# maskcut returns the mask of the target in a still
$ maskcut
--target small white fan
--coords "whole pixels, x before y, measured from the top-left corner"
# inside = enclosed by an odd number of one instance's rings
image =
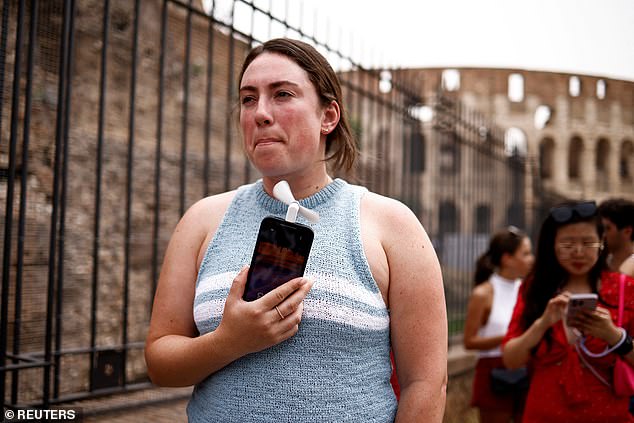
[[[319,214],[316,212],[300,205],[298,201],[294,197],[287,181],[283,180],[275,185],[273,189],[273,195],[279,200],[289,206],[286,215],[286,221],[295,222],[297,217],[298,212],[306,219],[313,223],[317,223],[319,220]]]

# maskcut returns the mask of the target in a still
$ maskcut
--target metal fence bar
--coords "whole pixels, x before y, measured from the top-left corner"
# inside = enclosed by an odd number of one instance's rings
[[[186,34],[185,44],[184,65],[183,90],[182,115],[181,119],[182,123],[181,130],[181,152],[180,175],[180,187],[179,210],[179,214],[183,215],[185,211],[185,200],[187,187],[186,172],[188,133],[189,100],[190,88],[190,67],[192,19],[192,0],[188,0],[188,8],[186,12],[185,34]]]
[[[110,17],[110,0],[104,0],[102,24],[102,42],[100,72],[97,139],[95,187],[94,202],[93,242],[92,265],[90,325],[90,359],[91,367],[95,361],[95,351],[97,332],[97,321],[99,274],[100,264],[99,255],[101,244],[101,210],[104,145],[105,117],[106,109],[108,60]],[[94,372],[90,371],[89,384],[91,390],[95,383],[94,378]]]
[[[234,74],[235,48],[234,42],[235,32],[234,28],[235,0],[231,4],[231,26],[229,32],[229,37],[228,72],[227,96],[228,108],[225,129],[225,167],[224,190],[227,191],[231,188],[230,178],[231,158],[232,133],[231,129],[233,124],[231,117],[230,107],[231,101],[234,96],[233,84]]]
[[[167,24],[168,0],[164,0],[162,4],[161,13],[160,35],[158,81],[158,97],[156,131],[156,149],[154,183],[154,210],[152,236],[152,275],[149,310],[151,310],[158,279],[158,264],[159,232],[161,213],[160,203],[161,199],[161,163],[163,136],[163,126],[165,86],[165,63],[167,36]]]
[[[3,1],[2,14],[2,27],[0,33],[0,134],[2,134],[2,127],[3,119],[2,119],[4,107],[4,94],[5,73],[7,49],[9,16],[11,0],[7,0]]]
[[[13,355],[18,356],[20,352],[20,337],[22,302],[22,291],[25,241],[24,243],[27,200],[27,177],[28,173],[31,114],[33,83],[34,52],[35,48],[39,1],[31,0],[31,13],[28,50],[27,55],[27,75],[25,91],[24,118],[23,127],[22,156],[20,186],[20,198],[18,226],[17,255],[14,300],[14,310]],[[18,372],[12,372],[11,393],[12,404],[18,401],[18,393],[19,377]],[[15,358],[12,363],[17,364]]]
[[[70,53],[72,16],[74,15],[74,0],[65,0],[63,10],[63,26],[60,49],[59,67],[60,71],[58,81],[58,108],[56,116],[54,174],[52,192],[52,207],[49,245],[46,325],[45,344],[45,362],[50,364],[44,367],[43,382],[43,396],[42,401],[45,408],[50,402],[50,365],[52,356],[53,322],[55,287],[55,260],[57,256],[58,228],[58,216],[60,212],[60,187],[62,183],[62,151],[64,147],[66,130],[63,125],[68,121],[64,118],[64,108],[68,94],[68,86],[70,82],[70,72],[68,58]]]
[[[128,152],[127,173],[125,241],[123,302],[122,319],[122,345],[128,345],[129,296],[130,282],[130,263],[132,223],[132,196],[134,176],[133,172],[135,137],[135,115],[138,53],[139,35],[140,0],[135,0],[134,7],[131,71],[129,102]],[[126,376],[127,349],[122,353],[122,385],[126,386]]]
[[[72,87],[75,32],[75,0],[71,0],[71,10],[69,28],[67,63],[66,66],[68,73],[68,81],[66,85],[66,94],[64,100],[63,148],[62,171],[62,177],[60,201],[60,213],[58,243],[57,289],[56,293],[55,322],[55,344],[54,369],[54,388],[53,397],[57,398],[59,394],[60,378],[61,357],[57,352],[61,347],[63,327],[63,297],[65,276],[64,269],[66,229],[66,216],[68,201],[68,169],[70,165],[69,147],[70,143],[69,136],[71,123],[70,120],[72,101]]]
[[[18,8],[18,16],[17,20],[18,26],[16,33],[16,59],[14,63],[14,73],[11,112],[11,125],[9,146],[8,181],[5,210],[5,224],[3,260],[2,306],[0,312],[0,365],[3,369],[0,390],[0,395],[4,404],[5,392],[5,374],[7,344],[9,287],[13,218],[14,189],[16,172],[16,156],[19,119],[20,81],[21,67],[21,57],[23,33],[25,1],[20,1]],[[9,7],[5,2],[5,7]]]
[[[204,158],[203,181],[203,197],[209,196],[210,170],[211,139],[212,125],[212,117],[213,79],[214,74],[213,69],[214,41],[214,30],[213,19],[209,18],[207,24],[208,31],[207,36],[207,61],[206,84],[207,89],[205,99],[205,113],[204,136]],[[215,9],[215,1],[210,9],[210,16],[213,17]]]

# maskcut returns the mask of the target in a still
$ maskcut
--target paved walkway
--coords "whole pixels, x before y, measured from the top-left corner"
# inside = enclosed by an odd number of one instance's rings
[[[99,398],[79,403],[65,405],[83,408],[84,414],[83,423],[143,423],[148,422],[155,423],[188,422],[185,410],[192,388],[156,388]],[[474,423],[478,421],[477,412],[469,406],[473,369],[475,354],[465,352],[460,344],[455,344],[449,351],[448,369],[450,376],[449,390],[444,423]]]
[[[192,387],[188,388],[157,388],[123,394],[115,395],[100,399],[96,399],[68,405],[82,408],[84,415],[83,423],[108,423],[112,422],[123,423],[139,423],[150,422],[155,423],[188,422],[185,410]]]

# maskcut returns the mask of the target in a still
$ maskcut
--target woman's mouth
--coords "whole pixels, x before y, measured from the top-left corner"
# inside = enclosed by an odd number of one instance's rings
[[[271,138],[264,138],[256,140],[255,145],[256,149],[258,147],[263,147],[272,145],[280,142],[282,142],[277,139]]]

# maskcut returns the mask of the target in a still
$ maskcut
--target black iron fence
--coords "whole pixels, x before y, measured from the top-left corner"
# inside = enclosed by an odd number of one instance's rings
[[[429,103],[431,116],[428,130],[434,147],[432,151],[434,165],[429,176],[430,192],[422,191],[430,198],[429,221],[422,220],[430,230],[442,266],[447,302],[450,334],[461,333],[464,322],[468,297],[473,286],[474,265],[479,255],[486,250],[492,232],[511,225],[524,229],[530,234],[532,230],[533,205],[528,203],[532,197],[532,192],[526,182],[528,167],[526,159],[515,150],[510,150],[505,138],[505,130],[477,112],[466,108],[455,99],[440,96]]]
[[[169,236],[183,211],[197,200],[259,178],[244,156],[235,123],[236,75],[246,51],[268,37],[287,36],[303,39],[318,46],[340,73],[352,125],[358,137],[362,157],[353,175],[342,175],[377,192],[400,199],[414,210],[429,231],[443,265],[452,332],[460,331],[475,256],[481,252],[492,229],[512,223],[526,228],[529,223],[524,159],[504,151],[503,131],[443,94],[428,100],[422,97],[424,80],[418,74],[366,65],[304,31],[301,17],[294,25],[288,11],[301,2],[288,2],[281,16],[259,2],[236,0],[223,2],[223,14],[217,13],[215,2],[186,0],[3,0],[0,36],[0,194],[5,206],[1,209],[2,275],[0,338],[0,397],[6,407],[45,406],[149,387],[142,352],[160,265]]]

